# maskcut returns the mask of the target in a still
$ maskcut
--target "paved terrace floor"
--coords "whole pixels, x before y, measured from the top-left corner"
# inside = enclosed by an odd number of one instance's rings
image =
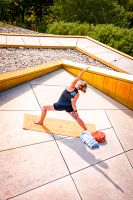
[[[24,113],[28,113],[40,115],[42,106],[56,102],[63,89],[73,80],[73,76],[62,69],[8,90],[0,94],[0,144],[0,199],[3,200],[11,199],[16,200],[96,200],[133,200],[133,119],[133,112],[104,94],[88,85],[88,89],[86,94],[81,94],[78,103],[79,114],[85,122],[94,123],[97,129],[103,130],[106,134],[106,142],[100,145],[100,149],[91,150],[81,142],[79,138],[65,137],[58,135],[36,132],[22,129]],[[47,116],[49,117],[69,120],[73,120],[67,113],[56,111],[57,112],[50,111]]]

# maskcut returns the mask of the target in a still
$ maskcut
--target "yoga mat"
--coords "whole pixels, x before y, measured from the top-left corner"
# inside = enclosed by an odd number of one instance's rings
[[[23,128],[26,129],[34,131],[44,132],[47,133],[51,133],[61,135],[67,136],[78,137],[80,136],[81,132],[83,132],[83,130],[78,124],[76,121],[71,121],[59,119],[52,118],[48,118],[46,117],[44,121],[43,125],[40,125],[34,124],[34,120],[39,120],[39,118],[41,117],[28,114],[26,114],[25,113],[24,118]],[[87,127],[90,132],[96,131],[96,128],[94,124],[86,124]]]

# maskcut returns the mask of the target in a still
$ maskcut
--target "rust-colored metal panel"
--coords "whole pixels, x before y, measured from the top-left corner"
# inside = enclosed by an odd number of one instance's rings
[[[129,96],[131,88],[131,83],[126,82],[118,80],[116,88],[115,97],[114,98],[119,102],[127,106]]]
[[[93,74],[92,77],[92,83],[91,81],[92,86],[93,86],[100,90],[101,92],[103,89],[104,76],[99,75],[97,74]]]
[[[103,92],[112,97],[113,99],[115,95],[115,93],[117,82],[118,80],[113,78],[105,77],[104,79],[103,88]]]
[[[132,111],[133,109],[133,84],[132,84],[129,96],[127,105]]]

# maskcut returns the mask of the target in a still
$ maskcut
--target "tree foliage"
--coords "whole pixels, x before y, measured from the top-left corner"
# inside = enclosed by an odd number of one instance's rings
[[[2,4],[6,11],[6,16],[2,17],[2,10],[0,6],[0,20],[3,20],[8,21],[12,23],[21,24],[29,24],[40,23],[44,25],[46,22],[46,16],[48,16],[50,12],[50,6],[53,5],[53,0],[16,0],[0,0],[2,1],[1,6]],[[30,26],[29,28],[31,28]]]
[[[131,55],[133,55],[133,40],[132,42],[133,34],[133,0],[0,0],[0,21],[5,21],[12,24],[24,27],[41,32],[47,32],[57,34],[64,34],[87,35],[122,51]],[[126,27],[130,28],[129,31]]]
[[[124,27],[133,27],[133,0],[0,0],[0,20],[18,24],[24,24],[28,26],[34,24],[39,24],[40,27],[45,26],[49,23],[54,20],[68,22],[75,22],[84,23],[84,22],[96,25],[97,24],[113,24],[117,26]]]
[[[8,21],[9,17],[8,16],[8,8],[10,1],[11,0],[0,0],[0,21],[5,21],[3,20]]]
[[[65,0],[67,1],[60,0],[56,0],[54,1],[54,5],[52,8],[54,15],[56,15],[58,20],[61,20],[67,22],[74,22],[76,21],[81,23],[85,22],[95,24],[113,24],[119,26],[126,26],[127,24],[127,19],[124,7],[120,5],[114,0],[111,1],[107,0]]]

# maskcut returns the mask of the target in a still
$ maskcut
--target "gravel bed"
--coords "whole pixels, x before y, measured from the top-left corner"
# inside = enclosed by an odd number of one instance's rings
[[[99,67],[110,69],[110,68],[95,60],[75,50],[67,49],[36,49],[16,48],[1,48],[0,51],[0,73],[6,73],[4,72],[14,71],[22,69],[31,67],[35,67],[35,66],[53,61],[63,60],[68,60],[85,64],[89,64],[94,66]]]
[[[62,60],[68,60],[85,64],[89,64],[97,67],[106,68],[112,70],[114,70],[97,61],[92,58],[81,53],[75,50],[67,49],[40,49],[24,48],[20,47],[22,48],[0,48],[0,73],[4,73],[18,70],[31,67],[35,67],[38,65],[46,63],[53,61]],[[40,33],[36,32],[19,27],[14,26],[10,25],[0,26],[0,33],[5,32],[9,33],[13,32],[18,33],[24,33],[28,34],[28,33],[32,34],[36,33],[38,34]]]
[[[12,25],[3,25],[5,26],[0,26],[0,33],[16,33],[31,34],[39,34],[41,33],[37,32],[23,28],[14,26]]]

